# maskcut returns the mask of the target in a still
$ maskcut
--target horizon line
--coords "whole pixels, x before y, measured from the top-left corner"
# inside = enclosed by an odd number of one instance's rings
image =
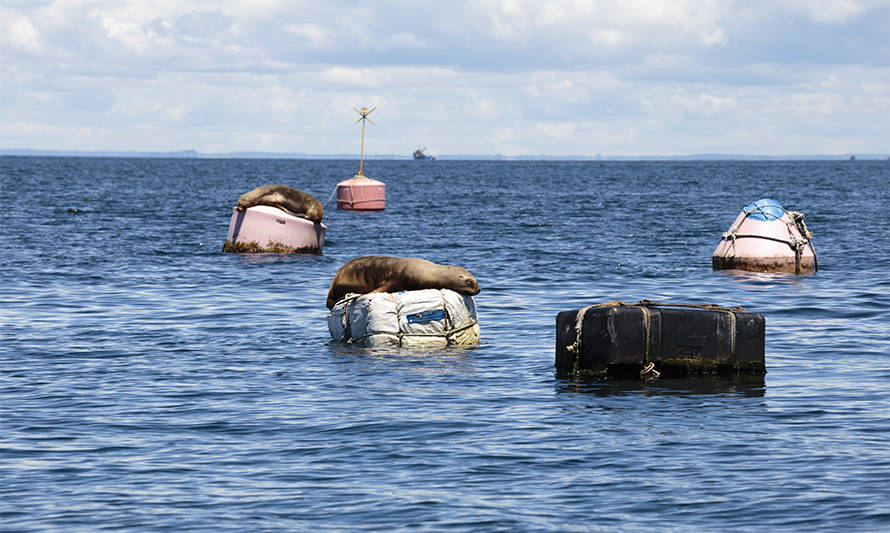
[[[851,160],[856,159],[879,160],[890,159],[890,153],[865,153],[859,154],[850,152],[838,154],[789,154],[779,155],[757,154],[712,153],[662,155],[559,155],[545,154],[523,155],[485,154],[452,154],[436,155],[434,159],[453,160],[546,160],[561,161],[646,160]],[[22,148],[0,150],[0,156],[122,157],[145,158],[248,159],[358,159],[360,154],[317,154],[297,152],[278,152],[247,150],[215,153],[204,153],[192,149],[172,151],[130,150],[53,150]],[[388,160],[414,160],[410,154],[390,154],[366,154],[365,159]]]

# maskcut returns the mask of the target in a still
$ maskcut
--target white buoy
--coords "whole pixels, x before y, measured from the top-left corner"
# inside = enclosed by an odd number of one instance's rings
[[[474,346],[479,344],[480,330],[473,296],[459,294],[449,289],[424,289],[391,293],[348,294],[333,306],[328,316],[329,331],[333,340],[365,347],[385,346],[427,348],[453,346]]]
[[[327,227],[323,224],[313,222],[304,218],[295,216],[275,207],[264,205],[257,205],[241,211],[234,207],[227,238],[222,251],[240,253],[298,253],[321,254]]]
[[[811,234],[806,227],[803,214],[786,210],[779,202],[769,199],[762,199],[747,205],[737,217],[728,231],[724,233],[712,256],[713,269],[735,269],[762,272],[786,272],[800,274],[814,273],[818,268],[816,255],[810,238]]]

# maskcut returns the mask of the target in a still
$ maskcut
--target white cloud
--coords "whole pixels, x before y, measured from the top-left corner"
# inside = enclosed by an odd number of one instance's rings
[[[326,29],[318,25],[309,23],[294,23],[285,26],[285,30],[290,33],[303,40],[307,46],[314,48],[328,48],[332,43],[330,32]]]
[[[616,30],[600,28],[595,28],[590,30],[590,37],[593,45],[605,46],[607,47],[619,45],[622,41],[622,34]]]
[[[728,37],[725,30],[720,27],[715,27],[711,29],[703,32],[700,35],[701,42],[708,46],[725,44],[728,40]]]
[[[153,36],[151,32],[144,31],[143,27],[134,21],[118,19],[107,17],[102,17],[101,21],[101,25],[110,39],[117,41],[124,46],[134,51],[142,53],[147,52],[150,48]]]
[[[561,122],[559,123],[537,123],[532,130],[533,134],[539,135],[558,140],[564,140],[568,139],[576,133],[576,125],[571,122]]]
[[[838,151],[882,151],[890,132],[880,117],[890,114],[890,55],[885,28],[890,25],[890,0],[744,2],[737,0],[626,0],[458,0],[454,3],[382,1],[371,4],[228,0],[208,4],[194,0],[114,1],[55,0],[0,9],[0,110],[0,147],[28,145],[39,148],[126,149],[270,150],[328,153],[355,150],[352,105],[377,105],[376,128],[369,139],[371,152],[406,153],[422,142],[434,153],[577,154],[614,153],[688,153],[707,147],[718,151],[765,152],[779,146],[803,154],[829,137]]]
[[[867,10],[882,6],[887,7],[890,3],[886,0],[786,0],[791,7],[804,12],[813,20],[820,23],[833,24],[839,24],[847,22],[859,16]]]
[[[41,45],[39,32],[27,15],[16,13],[12,11],[0,8],[0,35],[4,35],[7,45],[19,50],[33,54],[38,54],[41,50]]]
[[[421,50],[429,48],[430,44],[412,32],[398,32],[390,36],[385,40],[386,46],[381,49],[383,50],[407,48],[412,48]]]
[[[709,117],[734,111],[737,107],[736,102],[732,98],[714,95],[702,92],[695,94],[690,94],[684,89],[679,89],[670,97],[669,104],[682,110],[689,114]]]

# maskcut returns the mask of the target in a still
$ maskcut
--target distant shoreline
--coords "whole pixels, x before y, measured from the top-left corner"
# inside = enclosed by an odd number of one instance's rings
[[[708,154],[638,156],[614,155],[575,156],[533,155],[522,156],[490,155],[458,155],[436,155],[437,160],[547,161],[715,161],[719,160],[736,161],[765,161],[822,160],[830,161],[851,160],[890,160],[890,154],[780,155]],[[294,153],[257,152],[202,153],[192,150],[164,152],[142,151],[78,151],[23,149],[0,149],[0,156],[130,158],[224,159],[334,159],[351,160],[359,158],[359,154],[316,154]],[[413,160],[411,153],[405,154],[380,154],[366,155],[365,159],[384,160]],[[421,164],[436,164],[432,160],[418,163]]]

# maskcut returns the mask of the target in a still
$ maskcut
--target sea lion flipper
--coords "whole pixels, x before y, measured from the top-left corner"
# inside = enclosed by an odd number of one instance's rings
[[[380,282],[379,286],[370,292],[395,292],[402,289],[402,285],[396,280],[391,277],[389,277]]]

